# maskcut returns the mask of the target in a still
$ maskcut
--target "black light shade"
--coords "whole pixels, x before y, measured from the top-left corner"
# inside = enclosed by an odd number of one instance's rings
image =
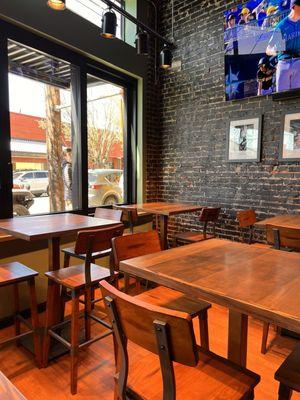
[[[50,8],[57,11],[61,11],[66,9],[66,1],[64,0],[48,0],[48,2],[47,3]]]
[[[171,69],[173,56],[171,51],[169,47],[167,46],[165,46],[162,50],[160,54],[160,67],[164,69],[169,69],[170,67]]]
[[[149,37],[146,31],[140,31],[136,36],[136,46],[137,54],[140,55],[148,55],[149,51]]]
[[[116,37],[117,23],[117,19],[116,15],[113,10],[110,9],[103,14],[102,23],[102,31],[101,36],[105,38],[114,38]]]

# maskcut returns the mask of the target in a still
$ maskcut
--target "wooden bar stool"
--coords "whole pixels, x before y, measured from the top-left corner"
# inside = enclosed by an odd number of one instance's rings
[[[297,345],[293,352],[291,353],[275,373],[275,379],[280,382],[278,396],[278,400],[290,400],[292,396],[293,391],[300,392],[300,345]]]
[[[14,262],[6,264],[0,265],[0,287],[12,286],[14,298],[15,320],[15,336],[0,341],[0,345],[16,341],[29,335],[33,335],[35,360],[38,367],[41,367],[41,348],[39,328],[39,322],[37,304],[35,285],[35,278],[39,273],[18,262]],[[19,284],[25,282],[27,283],[29,291],[30,299],[31,323],[24,319],[20,313],[19,290]],[[26,332],[21,333],[21,322],[30,330]]]
[[[124,226],[121,224],[114,227],[95,230],[82,231],[78,233],[75,249],[76,252],[86,254],[85,264],[73,266],[55,271],[48,272],[45,274],[48,278],[48,288],[46,318],[46,327],[43,354],[43,364],[45,368],[48,363],[50,340],[51,337],[63,344],[66,348],[70,350],[71,358],[71,394],[77,394],[78,361],[79,362],[78,354],[80,350],[105,337],[111,334],[111,325],[101,319],[92,313],[92,289],[98,287],[100,281],[104,279],[113,280],[115,276],[113,271],[98,265],[92,264],[93,253],[104,251],[111,248],[111,239],[115,237],[123,234]],[[62,310],[64,307],[64,303],[71,299],[72,305],[71,319],[65,320],[58,324],[54,324],[56,311],[54,305],[54,298],[58,284],[62,289]],[[91,339],[91,319],[99,323],[108,328],[108,332],[95,337]],[[71,323],[71,338],[70,342],[59,334],[59,330],[68,323]],[[85,341],[79,344],[79,319],[83,316],[85,320]],[[79,312],[80,297],[84,295],[84,302],[85,308],[83,313]]]
[[[113,327],[115,346],[116,371],[115,376],[115,400],[137,399],[152,400],[162,399],[167,400],[181,399],[186,400],[202,399],[207,400],[221,399],[226,400],[254,400],[254,389],[261,379],[258,375],[196,345],[191,316],[186,313],[168,309],[147,303],[136,297],[129,296],[103,281],[100,284],[110,320]],[[132,362],[130,353],[127,346],[129,341],[146,350],[144,357]]]
[[[188,313],[193,318],[198,317],[199,321],[200,335],[201,343],[202,347],[208,350],[209,346],[208,321],[207,312],[211,305],[204,301],[191,298],[177,291],[161,286],[148,290],[134,297],[136,298],[154,305],[161,306],[174,310]],[[150,231],[143,233],[139,233],[128,236],[117,237],[112,240],[112,246],[115,264],[115,268],[119,269],[120,262],[124,260],[159,252],[161,251],[161,244],[159,239],[159,235],[157,231]]]
[[[199,220],[203,225],[203,232],[185,232],[179,233],[175,235],[175,239],[177,243],[179,242],[188,243],[186,244],[194,243],[209,239],[215,237],[215,233],[216,223],[219,217],[221,209],[219,208],[203,208],[200,214]],[[207,229],[210,223],[212,226],[212,235],[207,234]]]
[[[126,223],[127,221],[129,224],[130,233],[133,234],[134,232],[134,228],[138,221],[138,213],[136,208],[134,207],[126,206],[126,207],[115,205],[114,204],[114,209],[117,210],[122,211],[122,222]]]
[[[94,217],[96,218],[113,220],[121,223],[122,219],[122,211],[110,209],[100,208],[96,208]],[[64,254],[64,268],[69,267],[71,256],[82,260],[86,260],[86,254],[77,252],[79,248],[72,247],[68,248],[61,249]],[[104,258],[110,255],[111,249],[108,249],[104,251],[98,251],[93,253],[91,258],[92,262],[98,259]]]

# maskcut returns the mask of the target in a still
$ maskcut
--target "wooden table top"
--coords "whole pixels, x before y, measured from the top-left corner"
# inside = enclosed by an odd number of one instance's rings
[[[281,251],[270,248],[259,248],[254,246],[218,239],[212,239],[198,243],[179,247],[153,254],[121,262],[120,266],[121,270],[202,299],[216,303],[248,315],[252,315],[286,328],[300,332],[300,254]]]
[[[169,216],[188,212],[192,212],[202,210],[204,206],[186,204],[178,203],[156,202],[150,203],[135,204],[131,205],[125,206],[122,207],[128,209],[132,208],[136,208],[137,210],[147,212],[152,214],[163,215]]]
[[[297,215],[288,214],[284,215],[280,215],[263,220],[256,223],[257,226],[261,226],[272,225],[280,227],[291,228],[300,229],[300,215]]]
[[[114,226],[119,223],[115,221],[67,213],[62,214],[53,214],[40,216],[26,217],[17,217],[8,219],[0,220],[0,231],[21,239],[28,241],[44,239],[69,235],[76,233],[80,230]]]
[[[1,371],[0,373],[0,399],[3,400],[26,400],[26,399],[18,390],[6,377]]]

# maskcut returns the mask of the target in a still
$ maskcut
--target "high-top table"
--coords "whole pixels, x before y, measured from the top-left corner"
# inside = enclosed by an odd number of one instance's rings
[[[48,271],[58,270],[60,267],[60,239],[75,234],[81,230],[111,227],[119,224],[119,222],[69,213],[63,213],[61,214],[54,214],[38,216],[34,216],[18,217],[0,220],[0,231],[26,241],[34,241],[48,239]],[[61,312],[61,304],[59,291],[59,287],[57,284],[57,292],[54,298],[56,314],[54,320],[54,324],[60,322]]]
[[[133,208],[138,210],[159,216],[160,220],[160,231],[161,245],[163,249],[167,249],[168,247],[167,237],[168,233],[168,221],[170,216],[191,212],[195,212],[203,209],[203,206],[186,204],[179,203],[157,202],[150,203],[146,203],[121,206],[129,211]]]
[[[300,229],[300,215],[286,214],[282,215],[280,215],[273,217],[268,218],[264,220],[258,221],[255,225],[259,226],[264,227],[268,225],[271,225],[279,227],[288,228]]]
[[[232,361],[246,367],[248,316],[250,315],[267,322],[273,323],[278,326],[300,332],[300,254],[281,251],[266,247],[262,248],[220,239],[211,239],[198,243],[179,247],[153,254],[124,261],[120,263],[120,269],[125,272],[157,283],[207,301],[221,305],[229,309],[228,358]]]

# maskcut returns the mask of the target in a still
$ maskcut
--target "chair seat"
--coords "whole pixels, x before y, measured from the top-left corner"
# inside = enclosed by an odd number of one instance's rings
[[[85,260],[86,258],[86,254],[76,254],[73,246],[69,248],[65,248],[61,251],[73,257],[80,258],[78,259]],[[94,260],[105,257],[110,256],[111,252],[110,248],[109,250],[102,251],[100,252],[96,252],[92,254],[92,259]]]
[[[176,398],[179,400],[193,400],[197,399],[214,400],[237,400],[246,399],[246,395],[253,390],[260,380],[259,376],[248,370],[241,368],[227,360],[212,353],[199,349],[199,362],[197,367],[188,367],[180,364],[174,363],[176,386]],[[162,379],[158,356],[147,352],[147,355],[131,365],[130,364],[129,375],[127,386],[129,390],[140,395],[143,400],[160,400],[163,398],[162,389]]]
[[[87,283],[85,275],[85,264],[73,266],[55,271],[47,272],[44,274],[50,279],[61,285],[71,289],[79,289],[85,287]],[[91,283],[96,284],[102,280],[110,278],[111,276],[109,269],[99,266],[100,265],[91,264]]]
[[[300,392],[300,345],[297,345],[293,352],[289,355],[276,372],[275,375],[275,379],[280,382],[289,387],[293,390]]]
[[[161,306],[172,310],[181,311],[189,314],[193,317],[197,316],[202,313],[202,312],[211,308],[210,304],[204,301],[191,298],[185,295],[180,292],[167,288],[163,286],[158,286],[157,288],[151,289],[136,296],[135,297],[142,301],[158,306]]]
[[[206,233],[206,237],[204,237],[204,234],[200,232],[183,232],[175,235],[176,240],[183,241],[183,242],[194,243],[212,238],[215,236],[207,234]]]
[[[34,277],[38,275],[38,272],[35,271],[18,262],[13,262],[9,263],[0,265],[0,286],[4,286],[7,285],[24,281]]]

